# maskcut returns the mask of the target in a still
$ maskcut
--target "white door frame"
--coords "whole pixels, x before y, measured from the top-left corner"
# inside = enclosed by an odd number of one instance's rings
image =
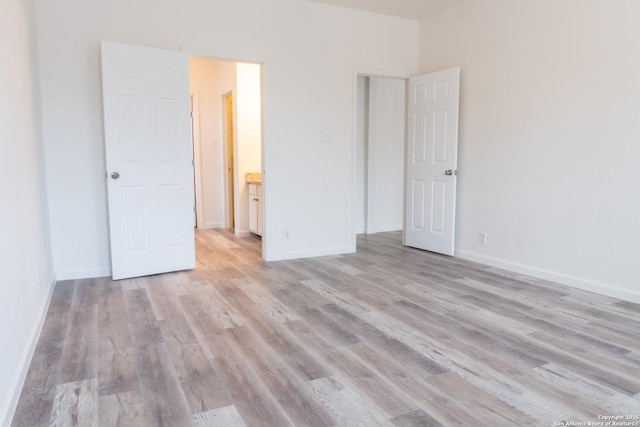
[[[200,151],[201,147],[200,132],[199,97],[198,93],[193,93],[191,96],[191,112],[194,165],[194,176],[196,216],[196,228],[205,228],[203,211],[202,188],[201,161]]]
[[[222,94],[221,98],[222,108],[222,121],[224,168],[225,175],[224,182],[224,194],[226,207],[225,218],[225,226],[228,228],[235,227],[237,223],[237,209],[236,205],[237,193],[237,183],[238,179],[237,172],[237,139],[236,135],[237,131],[235,124],[236,116],[234,113],[232,117],[234,121],[233,132],[233,152],[229,153],[230,146],[229,141],[228,121],[229,115],[227,100],[230,95],[232,98],[232,106],[236,105],[234,90]],[[233,165],[230,166],[229,159],[231,153],[233,157]],[[230,174],[229,167],[232,167],[233,174]]]
[[[354,215],[355,219],[354,225],[356,234],[367,233],[369,204],[368,190],[369,184],[369,173],[368,169],[369,163],[369,143],[370,123],[369,119],[370,113],[369,108],[370,102],[369,98],[370,90],[370,76],[358,74],[356,82],[356,99],[355,97],[356,109],[354,115],[355,124],[354,133],[355,140],[354,157],[354,164],[355,188],[354,186],[355,211]],[[360,100],[359,87],[359,78],[366,78],[364,88],[364,105],[366,109],[366,114],[364,118],[364,123],[359,122],[359,105]],[[360,210],[358,205],[360,196],[358,186],[360,171],[363,175],[362,179],[363,203],[362,210]],[[359,167],[359,150],[363,150],[363,169],[361,172]],[[357,225],[362,219],[362,229]],[[359,135],[360,130],[364,130],[364,135]],[[360,129],[361,124],[365,129]]]

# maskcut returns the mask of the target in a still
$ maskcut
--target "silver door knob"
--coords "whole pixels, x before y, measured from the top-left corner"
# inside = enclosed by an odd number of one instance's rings
[[[445,175],[449,176],[453,175],[454,171],[453,173],[453,170],[449,169],[450,170],[446,170],[445,173],[444,171]]]
[[[121,175],[117,172],[112,172],[111,177],[111,178],[115,180],[119,178],[120,176]]]

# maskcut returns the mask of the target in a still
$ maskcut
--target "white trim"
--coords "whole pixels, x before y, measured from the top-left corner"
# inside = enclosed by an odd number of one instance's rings
[[[266,179],[266,161],[265,152],[267,133],[265,129],[268,127],[268,119],[266,113],[267,109],[265,99],[268,99],[268,91],[267,76],[266,72],[267,68],[266,62],[262,61],[260,64],[260,105],[261,141],[261,145],[260,150],[261,154],[262,192],[262,202],[263,206],[262,213],[263,219],[262,217],[263,226],[261,240],[261,248],[262,260],[266,259],[268,248],[267,243],[267,233],[268,218],[266,200],[270,200],[266,196],[268,193],[268,179]]]
[[[210,229],[223,228],[227,228],[224,222],[207,222],[201,227],[198,228]]]
[[[72,280],[92,278],[103,277],[112,277],[112,272],[111,268],[100,268],[102,269],[80,270],[73,270],[57,272],[57,277],[58,281],[67,280]]]
[[[385,232],[402,231],[403,229],[402,223],[398,225],[394,225],[375,227],[367,228],[366,231],[367,234],[373,234],[383,232]]]
[[[358,170],[357,163],[358,137],[358,82],[359,74],[357,70],[353,70],[352,79],[352,116],[351,120],[352,124],[352,151],[351,196],[351,235],[350,250],[355,253],[357,246],[357,234],[359,234],[357,214],[358,216],[357,201],[358,194],[357,189],[357,174]]]
[[[478,254],[473,252],[456,250],[455,255],[460,258],[508,270],[541,279],[551,281],[579,289],[595,293],[636,303],[640,303],[640,292],[625,289],[605,284],[582,278],[572,276],[532,266],[517,263],[501,259]]]
[[[231,95],[232,103],[232,108],[234,108],[236,102],[234,93],[235,89],[224,93],[221,95],[221,129],[223,145],[222,150],[224,175],[223,184],[224,188],[223,195],[223,206],[225,206],[224,219],[225,217],[225,228],[231,228],[232,224],[236,225],[235,198],[237,197],[235,188],[236,174],[235,165],[230,165],[229,160],[229,146],[228,117],[229,115],[227,98]],[[233,176],[233,182],[230,182],[229,169],[232,166],[234,167]],[[233,192],[233,199],[232,197],[231,186],[234,185]],[[234,124],[234,145],[235,143],[235,122]],[[235,121],[235,113],[232,116]],[[233,156],[235,160],[235,152]]]
[[[15,371],[13,379],[9,388],[10,392],[5,401],[0,409],[0,425],[9,426],[14,416],[26,377],[44,324],[56,282],[54,279],[49,286],[48,296],[43,301],[39,309],[38,320],[34,325],[29,337],[29,345],[25,348],[18,367]]]
[[[376,77],[369,77],[367,115],[367,148],[365,156],[366,171],[365,180],[366,208],[365,227],[369,233],[376,229],[375,207],[376,197],[375,199],[376,167],[376,150],[378,143],[377,127],[378,115],[377,107],[378,103],[378,86]]]
[[[191,99],[191,112],[193,159],[194,191],[195,196],[196,220],[197,228],[202,228],[201,225],[204,220],[203,208],[202,187],[201,156],[200,118],[199,99],[199,93],[192,93],[190,97]]]
[[[315,250],[305,251],[296,251],[286,252],[286,251],[277,253],[273,258],[266,259],[266,261],[277,261],[307,258],[326,256],[345,254],[354,253],[356,249],[349,246],[344,246],[340,247]]]

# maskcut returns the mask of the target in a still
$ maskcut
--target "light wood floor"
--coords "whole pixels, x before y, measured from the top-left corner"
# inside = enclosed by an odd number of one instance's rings
[[[560,421],[598,421],[598,416],[640,414],[640,305],[629,303],[451,258],[402,247],[399,232],[359,237],[357,254],[268,263],[260,260],[259,239],[234,237],[229,231],[206,230],[197,232],[198,262],[197,270],[115,282],[107,278],[58,282],[46,320],[14,418],[13,426],[351,426],[503,426],[530,425],[551,426]]]

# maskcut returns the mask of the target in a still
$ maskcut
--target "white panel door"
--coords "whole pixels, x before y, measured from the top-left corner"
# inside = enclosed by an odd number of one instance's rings
[[[107,178],[112,272],[114,280],[194,268],[195,264],[195,251],[193,221],[194,191],[193,185],[188,57],[181,53],[104,41],[102,45],[102,74]]]
[[[408,102],[408,137],[406,170],[406,202],[404,236],[405,245],[453,256],[454,249],[457,166],[459,91],[460,67],[414,77],[409,79]]]

